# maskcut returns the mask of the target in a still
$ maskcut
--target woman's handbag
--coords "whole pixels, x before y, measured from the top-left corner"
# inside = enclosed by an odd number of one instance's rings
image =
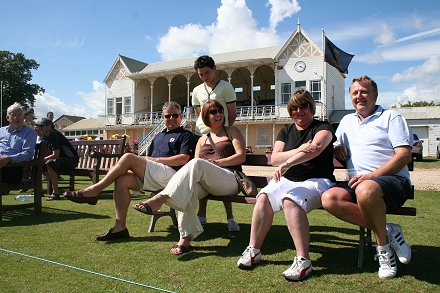
[[[241,171],[235,170],[233,170],[236,179],[240,190],[245,196],[250,196],[254,197],[258,194],[258,190],[254,182]]]
[[[250,196],[254,197],[258,194],[258,190],[254,182],[241,171],[237,170],[233,170],[233,172],[237,181],[239,189],[245,196]],[[216,149],[215,144],[212,139],[210,135],[208,135],[208,137],[213,148],[217,155],[219,156],[219,154]],[[226,130],[225,128],[225,132],[227,133]]]

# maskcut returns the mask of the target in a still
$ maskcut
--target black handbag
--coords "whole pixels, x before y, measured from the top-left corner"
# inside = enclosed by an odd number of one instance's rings
[[[254,182],[241,171],[237,170],[233,170],[234,175],[237,181],[239,189],[245,196],[250,196],[254,197],[258,194],[258,190]],[[214,150],[218,157],[220,157],[220,154],[218,153],[214,143],[210,135],[209,134],[207,135],[212,146]]]

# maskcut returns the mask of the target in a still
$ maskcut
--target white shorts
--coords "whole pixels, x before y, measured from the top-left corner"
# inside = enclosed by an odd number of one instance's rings
[[[305,181],[295,182],[285,178],[286,177],[281,177],[280,181],[276,182],[272,179],[267,186],[260,190],[257,199],[263,192],[267,195],[273,210],[275,213],[283,209],[283,200],[287,198],[291,200],[300,206],[307,213],[322,206],[321,201],[321,194],[335,184],[328,179],[318,178],[312,178]]]
[[[149,191],[158,191],[163,189],[167,184],[171,178],[176,172],[173,168],[167,165],[147,160],[146,167],[144,174],[143,183],[140,178],[137,178],[141,189]]]

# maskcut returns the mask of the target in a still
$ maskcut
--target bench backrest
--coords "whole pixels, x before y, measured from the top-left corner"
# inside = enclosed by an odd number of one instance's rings
[[[71,143],[73,147],[77,152],[79,157],[79,162],[77,166],[78,169],[93,169],[95,166],[96,159],[90,156],[93,152],[97,152],[105,154],[115,154],[119,155],[119,157],[123,155],[125,146],[125,139],[113,139],[111,140],[88,140],[72,141]],[[110,158],[101,158],[99,169],[107,170],[117,162],[118,157],[114,157]]]

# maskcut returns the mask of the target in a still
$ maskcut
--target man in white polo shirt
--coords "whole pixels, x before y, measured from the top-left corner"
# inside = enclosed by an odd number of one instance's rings
[[[357,113],[345,115],[336,131],[337,142],[334,150],[336,158],[347,161],[347,168],[356,171],[345,184],[338,185],[326,191],[322,196],[322,204],[325,209],[337,217],[350,223],[371,229],[375,235],[377,243],[377,253],[379,261],[379,278],[392,278],[397,274],[396,253],[400,262],[409,263],[411,256],[411,250],[408,244],[404,241],[402,230],[398,224],[386,224],[386,213],[395,210],[404,204],[411,189],[410,179],[407,164],[411,161],[412,133],[406,121],[398,112],[384,109],[376,103],[378,95],[377,83],[366,75],[354,79],[349,89],[352,103]]]

